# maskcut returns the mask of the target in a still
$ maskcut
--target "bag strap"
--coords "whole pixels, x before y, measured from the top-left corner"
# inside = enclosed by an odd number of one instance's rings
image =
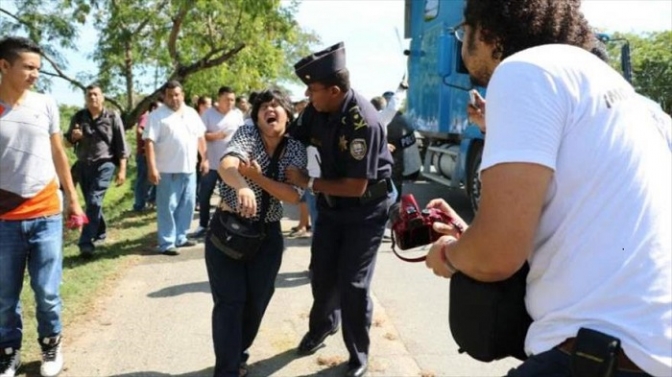
[[[277,146],[271,158],[268,170],[269,172],[269,178],[276,180],[279,174],[279,170],[278,166],[280,157],[284,149],[287,142],[287,137],[283,137],[280,142]],[[270,200],[270,195],[267,191],[262,189],[262,196],[260,212],[260,219],[259,224],[260,228],[260,233],[264,233],[265,220],[267,212],[269,208]]]

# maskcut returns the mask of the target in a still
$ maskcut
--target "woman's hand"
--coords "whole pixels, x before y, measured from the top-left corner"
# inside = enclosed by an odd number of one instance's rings
[[[238,168],[239,173],[245,177],[249,178],[254,180],[257,177],[263,175],[261,167],[256,160],[251,160],[248,164],[248,162],[241,161]]]
[[[253,190],[248,187],[243,187],[245,188],[240,188],[237,192],[237,196],[238,210],[239,214],[243,217],[249,218],[255,216],[257,211],[257,207],[256,198]]]

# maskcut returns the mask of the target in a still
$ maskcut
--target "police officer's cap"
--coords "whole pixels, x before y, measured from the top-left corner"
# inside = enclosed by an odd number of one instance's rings
[[[294,65],[296,75],[307,85],[330,77],[337,73],[346,69],[345,58],[345,48],[343,43],[340,42],[324,50],[315,53],[302,59]]]

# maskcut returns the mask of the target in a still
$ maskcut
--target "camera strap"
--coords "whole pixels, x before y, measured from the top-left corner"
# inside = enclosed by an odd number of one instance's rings
[[[412,258],[406,257],[403,256],[398,253],[395,247],[396,243],[395,237],[396,237],[394,232],[391,232],[391,248],[395,256],[402,260],[406,262],[413,263],[421,262],[426,260],[426,255],[421,256]]]

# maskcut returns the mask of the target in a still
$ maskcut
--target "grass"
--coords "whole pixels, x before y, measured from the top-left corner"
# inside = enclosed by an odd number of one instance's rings
[[[64,244],[63,277],[61,289],[61,296],[63,304],[62,316],[64,329],[63,334],[67,340],[68,328],[92,310],[94,301],[107,293],[105,287],[129,265],[137,263],[140,255],[149,253],[156,241],[156,216],[154,212],[148,212],[137,214],[129,212],[133,203],[133,188],[136,172],[134,158],[130,158],[127,170],[127,181],[123,186],[117,187],[113,184],[106,193],[103,208],[108,228],[106,242],[96,246],[96,256],[91,259],[80,258],[77,243],[79,232],[64,230]],[[30,279],[26,270],[21,298],[24,324],[23,333],[22,358],[26,361],[39,360],[39,347],[37,340],[34,297],[30,285]],[[134,132],[128,132],[127,140],[132,147],[135,143]],[[84,205],[80,191],[80,204]],[[74,158],[69,151],[69,156],[72,162]]]

